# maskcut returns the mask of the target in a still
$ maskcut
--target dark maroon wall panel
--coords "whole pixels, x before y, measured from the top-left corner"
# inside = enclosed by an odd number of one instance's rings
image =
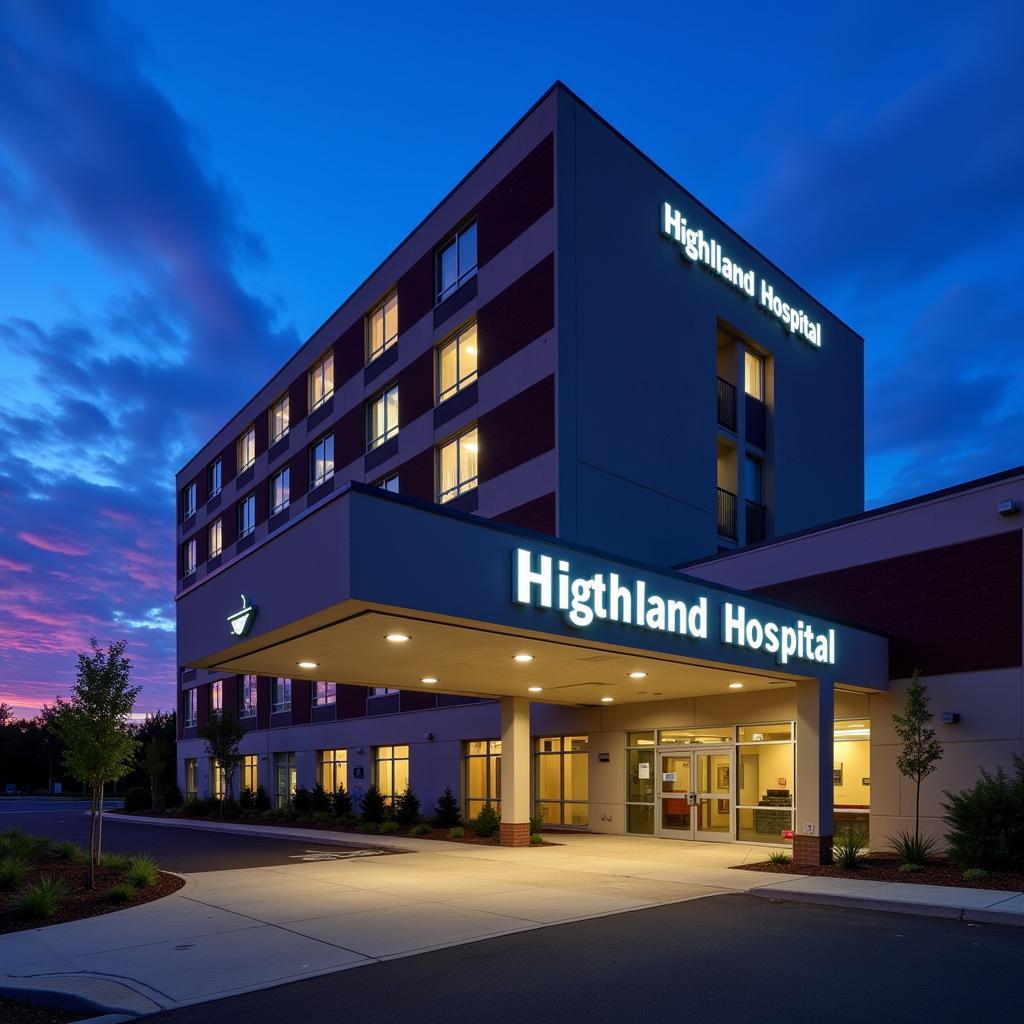
[[[309,459],[308,450],[304,448],[289,459],[290,479],[290,499],[294,500],[306,493],[309,482]]]
[[[366,709],[367,687],[345,684],[336,684],[336,696],[337,718],[365,717]]]
[[[554,255],[549,255],[542,260],[484,306],[478,311],[480,354],[479,358],[481,374],[493,368],[537,338],[554,328]]]
[[[307,409],[307,373],[303,372],[289,387],[289,419],[291,424],[296,424],[306,417]]]
[[[548,135],[483,199],[478,208],[478,261],[481,266],[513,241],[554,205],[554,178],[553,135]]]
[[[224,678],[222,688],[224,713],[237,719],[239,710],[239,698],[240,676],[235,675]]]
[[[177,695],[176,733],[178,741],[183,738],[184,726],[184,692],[181,688],[180,679],[179,681],[179,687]]]
[[[311,684],[309,680],[292,679],[292,725],[306,724],[310,721],[311,701]]]
[[[551,535],[556,535],[556,494],[552,492],[493,517],[495,520],[521,528],[533,530]]]
[[[335,468],[340,469],[364,454],[366,447],[366,437],[365,414],[361,403],[343,415],[337,422],[334,429],[335,441]]]
[[[335,387],[338,388],[361,370],[365,362],[364,341],[364,329],[363,320],[361,317],[341,335],[334,345],[334,371]]]
[[[222,548],[225,549],[236,541],[237,537],[238,516],[236,503],[231,503],[224,506],[221,514],[222,524]]]
[[[890,637],[890,677],[906,678],[918,667],[924,675],[996,669],[1021,665],[1022,630],[1021,533],[1016,531],[776,584],[755,592],[828,617],[888,633]]]
[[[272,696],[271,691],[271,677],[257,676],[257,729],[269,729]]]
[[[436,351],[432,349],[423,353],[398,374],[397,380],[399,385],[399,426],[404,426],[431,410],[434,404],[434,378],[433,367]]]
[[[553,448],[555,444],[555,398],[554,375],[550,375],[480,417],[479,426],[481,455],[480,468],[480,481],[491,479]]]
[[[211,698],[209,684],[201,684],[197,689],[197,726],[201,727],[208,722],[210,716]]]
[[[399,478],[399,488],[401,494],[427,501],[435,500],[434,485],[434,455],[432,449],[426,449],[400,465],[397,471]]]
[[[398,281],[398,317],[399,335],[433,310],[434,302],[434,280],[433,253],[432,250],[419,259]]]
[[[432,709],[436,706],[436,695],[432,693],[421,692],[417,691],[406,691],[402,690],[399,695],[400,699],[400,709],[402,712]]]
[[[254,423],[255,445],[255,454],[258,456],[267,450],[269,442],[269,415],[267,410],[260,410],[256,415]]]

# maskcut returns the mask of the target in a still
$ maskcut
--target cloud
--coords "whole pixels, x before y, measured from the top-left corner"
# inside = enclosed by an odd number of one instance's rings
[[[89,553],[88,548],[71,543],[40,536],[26,531],[20,531],[17,535],[19,539],[35,548],[44,551],[62,554],[70,556],[83,556]]]

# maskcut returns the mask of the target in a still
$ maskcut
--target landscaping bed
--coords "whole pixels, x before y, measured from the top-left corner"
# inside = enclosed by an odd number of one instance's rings
[[[963,869],[939,858],[913,872],[901,872],[901,860],[893,855],[882,853],[869,853],[860,857],[855,868],[842,868],[836,865],[818,866],[802,866],[791,863],[764,862],[735,865],[735,869],[763,872],[825,877],[858,879],[882,882],[898,882],[966,888],[1024,892],[1024,873],[992,871],[983,880],[963,879]]]
[[[15,828],[0,834],[0,934],[91,917],[150,902],[177,891],[185,882],[177,876],[159,871],[151,859],[141,855],[130,857],[109,854],[96,870],[94,889],[87,888],[87,867],[82,849],[72,844],[51,844],[46,838],[30,836]]]
[[[60,1024],[87,1019],[99,1015],[96,1010],[78,1011],[66,1010],[19,1001],[12,1001],[0,998],[0,1020],[7,1024]]]

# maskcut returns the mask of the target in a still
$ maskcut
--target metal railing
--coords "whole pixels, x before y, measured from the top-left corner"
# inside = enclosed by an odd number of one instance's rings
[[[717,381],[717,421],[720,426],[735,432],[737,428],[737,393],[736,386],[718,376]]]
[[[737,510],[736,505],[737,499],[736,495],[720,487],[717,490],[717,527],[719,535],[733,540],[737,540]]]
[[[745,544],[751,544],[764,540],[766,536],[766,510],[764,505],[750,501],[746,501],[745,518]]]

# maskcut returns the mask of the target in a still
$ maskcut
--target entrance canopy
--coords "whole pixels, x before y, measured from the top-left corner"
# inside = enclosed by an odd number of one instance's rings
[[[885,637],[675,573],[630,563],[487,520],[451,512],[354,483],[264,538],[246,554],[181,594],[178,605],[179,664],[218,672],[247,673],[490,697],[510,696],[563,704],[637,703],[790,684],[814,677],[854,688],[887,689],[888,650]]]

